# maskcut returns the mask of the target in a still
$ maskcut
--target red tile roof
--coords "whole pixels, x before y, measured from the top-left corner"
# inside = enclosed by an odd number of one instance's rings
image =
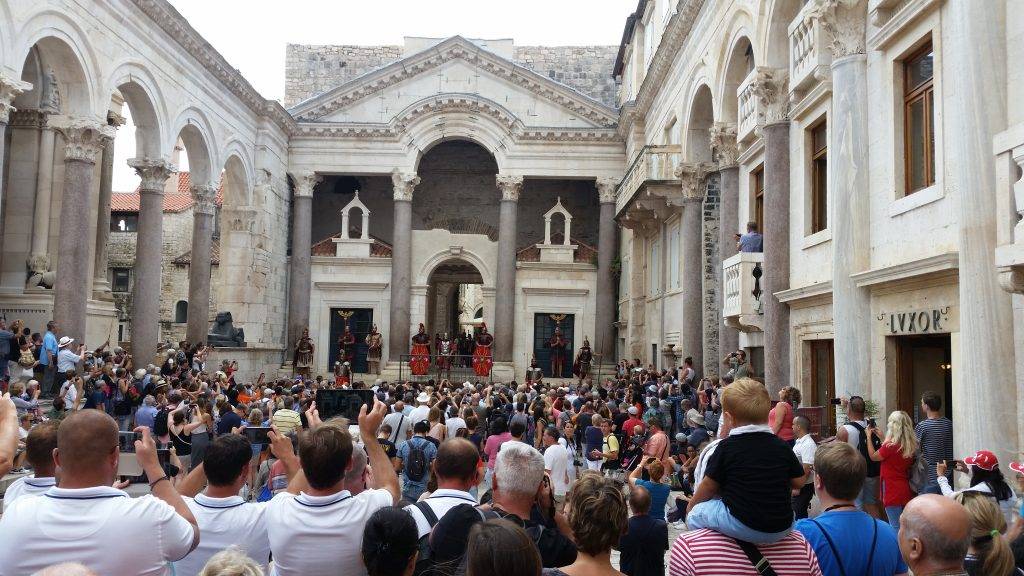
[[[578,246],[574,256],[574,263],[585,263],[596,264],[597,260],[597,250],[593,247],[575,238],[570,238],[570,243]],[[517,256],[516,260],[519,262],[540,262],[540,249],[536,246],[544,241],[542,238],[535,243],[530,244],[517,251]],[[559,232],[554,232],[550,235],[552,244],[558,245],[562,244],[563,238],[563,234]]]
[[[311,248],[311,256],[327,256],[332,257],[336,255],[336,247],[333,238],[340,237],[341,233],[339,232],[313,244]],[[377,258],[390,258],[392,255],[392,246],[370,235],[370,238],[374,240],[371,246],[370,257]]]
[[[210,251],[211,264],[217,266],[220,262],[220,252],[219,241],[218,239],[214,239],[211,245],[211,253]],[[186,266],[190,265],[192,252],[189,250],[172,261],[172,263],[178,266]]]
[[[177,192],[163,195],[162,212],[174,213],[181,212],[191,208],[193,203],[190,191],[190,172],[182,172],[177,174]],[[139,189],[130,193],[114,192],[111,196],[111,212],[138,212],[140,208],[140,198]],[[223,202],[223,177],[221,177],[217,194],[215,200],[217,206],[221,206]]]

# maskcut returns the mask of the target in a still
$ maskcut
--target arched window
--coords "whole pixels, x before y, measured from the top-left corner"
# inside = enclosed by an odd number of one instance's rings
[[[186,323],[188,314],[188,302],[183,300],[179,300],[175,306],[175,323]]]

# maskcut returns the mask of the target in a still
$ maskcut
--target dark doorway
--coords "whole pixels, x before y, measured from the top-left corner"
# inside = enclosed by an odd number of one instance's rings
[[[356,343],[352,371],[356,373],[366,373],[368,368],[366,357],[367,353],[366,337],[369,333],[373,323],[373,310],[368,308],[331,308],[330,335],[330,341],[321,345],[329,345],[329,368],[333,373],[334,363],[340,359],[340,350],[339,341],[344,331],[345,322],[347,317],[350,332],[354,335]]]
[[[834,365],[834,341],[830,339],[808,340],[810,351],[811,396],[809,406],[824,407],[824,416],[822,437],[834,435],[836,428],[836,413],[835,408],[830,402],[835,396]]]
[[[920,398],[925,391],[936,392],[942,399],[943,410],[946,417],[952,419],[952,381],[951,340],[948,334],[938,335],[906,336],[892,337],[896,347],[897,408],[906,412],[917,422],[925,417],[920,408]]]
[[[564,314],[537,313],[535,317],[533,352],[544,376],[552,377],[551,362],[551,349],[545,345],[554,334],[556,325],[561,328],[562,335],[567,342],[562,378],[572,378],[572,366],[575,356],[574,351],[576,344],[574,337],[574,314]]]

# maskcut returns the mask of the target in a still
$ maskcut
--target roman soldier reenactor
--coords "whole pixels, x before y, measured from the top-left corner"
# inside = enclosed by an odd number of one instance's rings
[[[584,379],[588,377],[591,369],[593,358],[592,350],[588,339],[584,338],[583,344],[576,357],[573,368],[573,372],[578,378],[581,384]]]
[[[373,325],[370,333],[366,336],[365,341],[367,347],[367,359],[369,367],[369,372],[373,374],[380,374],[380,363],[382,352],[382,345],[383,341],[382,336],[378,331],[377,326]]]
[[[545,345],[551,350],[551,355],[550,359],[552,376],[556,378],[562,378],[565,360],[565,354],[568,346],[568,342],[562,335],[560,327],[556,326],[554,333],[551,338],[549,338]]]
[[[338,342],[339,346],[339,352],[342,363],[347,362],[351,364],[354,360],[355,345],[356,341],[355,336],[351,333],[347,322],[346,322],[343,333]]]
[[[486,323],[481,324],[481,332],[476,336],[472,362],[474,372],[477,376],[484,377],[489,377],[493,365],[492,354],[493,336],[488,333]]]
[[[436,349],[437,361],[437,365],[439,374],[447,372],[450,373],[450,369],[452,364],[452,358],[455,353],[455,343],[451,340],[446,332],[439,341]]]
[[[315,346],[309,336],[308,328],[304,328],[301,336],[296,343],[293,358],[293,370],[296,375],[300,375],[304,378],[309,378],[313,363]]]
[[[420,323],[418,333],[412,337],[412,342],[411,357],[409,361],[410,369],[413,375],[424,375],[428,373],[430,366],[430,336],[426,333],[424,324]]]

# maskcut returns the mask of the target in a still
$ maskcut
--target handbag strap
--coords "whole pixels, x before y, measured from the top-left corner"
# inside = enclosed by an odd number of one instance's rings
[[[778,576],[775,571],[761,551],[753,543],[737,539],[733,539],[743,551],[759,575],[764,576]]]

